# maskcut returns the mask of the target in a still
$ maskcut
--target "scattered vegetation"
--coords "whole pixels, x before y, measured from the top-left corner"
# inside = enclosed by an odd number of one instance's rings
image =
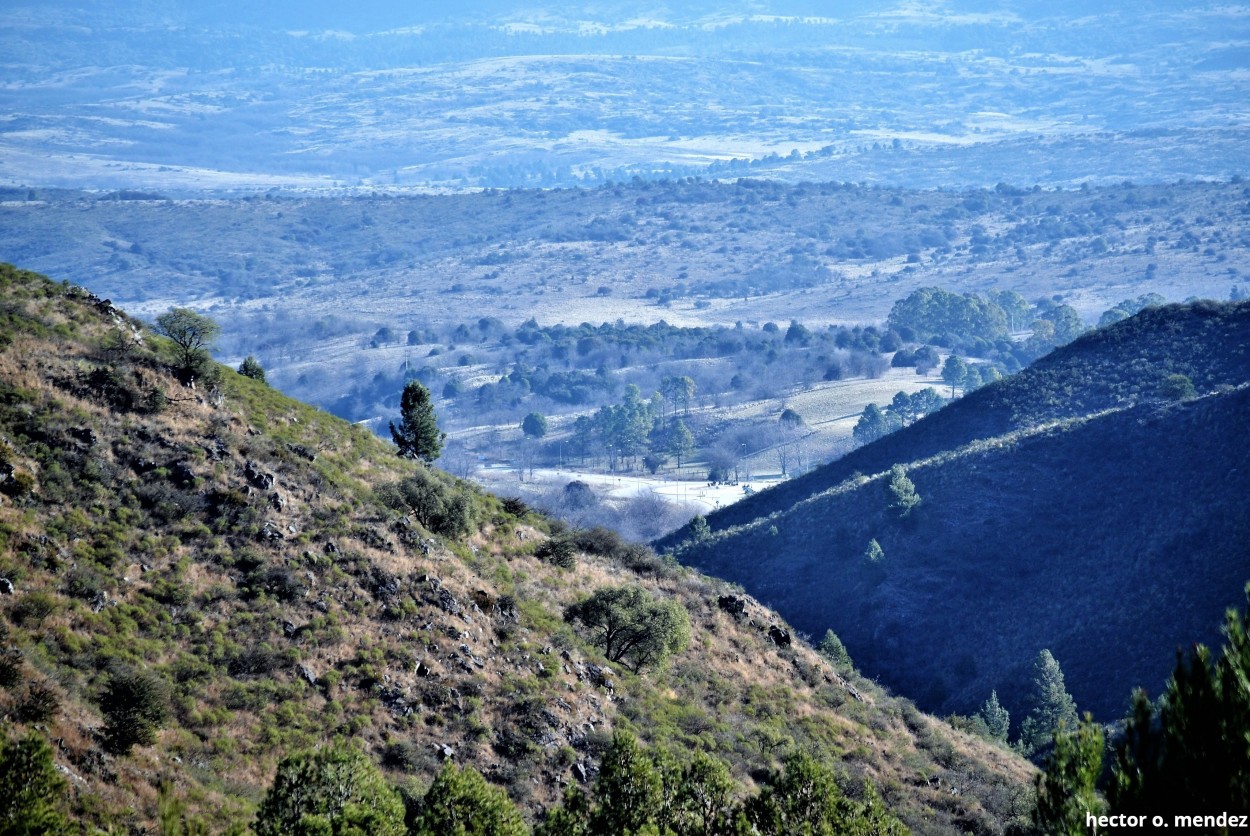
[[[503,821],[535,823],[572,782],[592,784],[614,731],[631,730],[652,750],[722,759],[737,799],[794,751],[810,750],[837,761],[848,796],[860,803],[862,781],[870,775],[891,815],[962,831],[935,787],[906,785],[904,760],[877,754],[917,739],[897,699],[817,655],[765,608],[746,598],[732,614],[717,601],[736,592],[601,528],[568,530],[517,502],[498,500],[397,451],[365,430],[291,400],[257,380],[223,368],[217,397],[182,383],[174,346],[86,292],[5,266],[0,269],[8,342],[0,357],[0,436],[6,469],[32,476],[29,491],[6,491],[0,509],[0,701],[10,721],[5,747],[31,735],[58,742],[50,760],[73,776],[66,791],[45,792],[34,768],[21,772],[78,827],[213,832],[274,821],[309,803],[298,822],[271,825],[284,831],[335,832],[391,828],[397,807],[379,803],[387,822],[362,819],[366,802],[335,805],[333,793],[298,794],[340,774],[356,787],[398,787],[410,830],[427,809],[435,833],[446,829],[431,795],[447,758],[459,766],[441,810],[500,806]],[[945,729],[967,759],[942,763],[928,749],[912,759],[948,782],[967,781],[966,813],[989,828],[1027,810],[1029,766]],[[601,590],[634,589],[630,646],[599,644],[596,626],[562,619]],[[82,383],[98,369],[136,397],[159,387],[170,395],[159,414],[129,407],[111,391]],[[572,569],[542,558],[548,543],[569,543]]]

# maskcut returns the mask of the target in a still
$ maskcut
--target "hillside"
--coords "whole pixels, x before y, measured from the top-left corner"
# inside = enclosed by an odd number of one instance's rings
[[[593,776],[612,729],[630,729],[651,747],[712,753],[729,764],[736,784],[746,793],[790,750],[811,749],[835,763],[848,795],[871,783],[891,811],[920,833],[997,833],[1028,808],[1030,768],[1004,749],[957,731],[798,643],[786,647],[768,639],[779,616],[744,595],[739,616],[718,602],[731,587],[603,535],[568,533],[529,511],[394,454],[393,448],[366,432],[226,369],[204,371],[195,389],[180,384],[172,345],[87,291],[5,266],[0,271],[0,641],[7,649],[0,668],[4,736],[34,730],[53,742],[75,817],[95,827],[152,828],[162,783],[214,832],[250,819],[283,754],[338,739],[358,741],[392,781],[420,794],[446,757],[477,768],[535,819],[572,782]],[[689,613],[690,643],[663,665],[638,672],[607,660],[587,631],[562,619],[565,608],[608,586],[630,586]],[[147,683],[133,702],[161,701],[148,737],[117,745],[118,682]]]
[[[809,634],[834,629],[864,671],[935,711],[968,711],[995,689],[1018,719],[1030,661],[1044,648],[1052,649],[1080,706],[1109,721],[1122,715],[1132,686],[1156,689],[1171,670],[1176,649],[1198,638],[1211,643],[1221,612],[1237,603],[1250,572],[1250,519],[1243,500],[1250,483],[1250,304],[1198,304],[1156,308],[1080,339],[1013,377],[981,389],[904,429],[824,467],[709,516],[713,537],[680,551],[681,562],[738,582]],[[885,470],[902,463],[923,501],[905,520],[889,507]],[[1177,401],[1160,396],[1166,374],[1188,375],[1199,396]],[[879,562],[863,558],[874,538],[885,553]]]

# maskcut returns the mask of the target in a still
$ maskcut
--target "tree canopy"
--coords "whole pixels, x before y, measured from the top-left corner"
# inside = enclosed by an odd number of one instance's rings
[[[502,788],[492,786],[472,767],[459,768],[449,762],[443,768],[433,782],[421,803],[415,824],[408,832],[416,836],[523,836],[529,832],[519,812]]]
[[[43,737],[32,731],[20,739],[0,738],[0,833],[47,836],[77,832],[77,828],[72,829],[64,811],[67,787],[66,782],[56,770],[51,747]]]
[[[154,330],[158,333],[169,338],[175,343],[179,368],[186,375],[197,374],[209,357],[209,349],[220,332],[220,326],[212,319],[187,308],[175,307],[166,313],[158,316]]]
[[[588,598],[564,609],[564,619],[568,622],[579,621],[594,631],[595,643],[604,649],[605,656],[612,661],[627,664],[636,671],[659,664],[668,656],[681,651],[688,645],[690,637],[690,620],[685,608],[676,600],[655,599],[640,587],[600,588]]]
[[[906,474],[905,468],[901,465],[895,463],[890,470],[887,481],[887,492],[890,499],[890,508],[896,511],[900,518],[906,518],[921,502],[921,498],[916,491],[914,483]]]
[[[374,763],[360,750],[340,745],[286,757],[279,765],[274,780],[261,804],[254,828],[258,836],[406,836],[404,805],[399,793],[387,783]]]

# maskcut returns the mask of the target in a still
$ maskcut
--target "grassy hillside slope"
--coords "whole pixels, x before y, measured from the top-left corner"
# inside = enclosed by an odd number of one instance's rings
[[[682,550],[681,561],[739,583],[814,636],[832,627],[864,670],[934,711],[971,710],[995,688],[1018,719],[1031,661],[1043,647],[1056,654],[1079,705],[1108,720],[1122,715],[1133,685],[1156,689],[1170,671],[1176,649],[1196,639],[1215,641],[1214,625],[1226,607],[1236,605],[1250,570],[1250,517],[1244,505],[1250,479],[1250,306],[1203,304],[1158,308],[1083,338],[1011,379],[987,387],[896,434],[805,476],[711,516],[713,538]],[[902,462],[923,503],[904,520],[891,508],[884,470]],[[1163,374],[1187,373],[1203,394],[1192,400],[1169,402],[1158,397]],[[863,556],[874,538],[885,556],[874,563]]]
[[[613,728],[630,728],[648,744],[725,759],[743,790],[797,746],[835,762],[849,794],[872,782],[890,809],[918,831],[997,833],[1028,808],[1030,767],[1005,750],[953,730],[849,671],[840,672],[806,646],[777,647],[766,633],[780,618],[748,597],[741,618],[717,606],[729,586],[603,538],[564,569],[535,554],[555,531],[551,522],[415,462],[401,460],[377,437],[224,369],[219,386],[182,387],[172,372],[172,347],[108,304],[75,287],[0,265],[0,578],[0,734],[45,733],[70,783],[73,813],[90,826],[153,827],[159,788],[164,783],[215,831],[250,819],[281,755],[338,738],[358,741],[394,782],[424,788],[445,757],[474,766],[537,817],[579,773],[592,776]],[[599,587],[625,585],[679,602],[691,615],[691,644],[661,668],[638,674],[607,661],[585,632],[562,621],[562,610]],[[152,742],[121,753],[106,740],[108,685],[137,673],[156,677],[151,689],[168,696]],[[445,506],[458,498],[467,514],[423,517],[398,509],[390,484],[413,478]]]

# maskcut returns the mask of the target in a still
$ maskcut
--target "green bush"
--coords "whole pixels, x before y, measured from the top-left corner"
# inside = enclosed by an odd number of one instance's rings
[[[27,836],[75,833],[64,811],[65,800],[68,796],[66,783],[56,770],[50,745],[40,736],[32,732],[20,740],[0,740],[0,833]]]
[[[528,832],[520,813],[502,789],[490,786],[473,767],[459,768],[448,762],[435,779],[420,805],[416,820],[410,831],[415,836],[442,836],[449,833],[458,836],[521,836]]]
[[[156,730],[169,718],[169,690],[165,681],[153,672],[119,668],[109,675],[99,702],[106,719],[104,734],[106,749],[117,754],[126,754],[136,745],[148,745],[154,742]]]
[[[261,804],[254,827],[257,836],[344,836],[350,834],[362,836],[406,836],[405,811],[399,793],[388,785],[377,768],[362,751],[339,745],[285,758],[279,765],[274,780]]]

